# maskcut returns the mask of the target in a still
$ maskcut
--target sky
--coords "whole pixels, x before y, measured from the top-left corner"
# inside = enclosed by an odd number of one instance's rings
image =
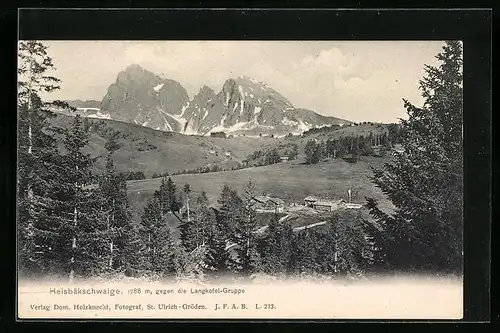
[[[61,89],[49,95],[49,99],[76,100],[102,100],[109,86],[116,81],[117,74],[131,64],[137,64],[161,77],[172,79],[182,84],[192,98],[204,84],[218,93],[226,79],[243,75],[267,83],[296,106],[313,110],[321,114],[355,121],[394,122],[399,118],[407,118],[402,99],[407,99],[418,105],[422,103],[419,81],[423,76],[424,65],[438,65],[435,57],[442,49],[444,42],[438,41],[44,41],[56,68],[55,75],[62,80]]]

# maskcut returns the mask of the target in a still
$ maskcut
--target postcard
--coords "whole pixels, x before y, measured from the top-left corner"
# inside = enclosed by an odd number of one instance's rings
[[[18,136],[17,257],[18,271],[17,314],[20,319],[459,319],[463,317],[463,127],[462,41],[324,41],[94,40],[20,40],[18,44]]]

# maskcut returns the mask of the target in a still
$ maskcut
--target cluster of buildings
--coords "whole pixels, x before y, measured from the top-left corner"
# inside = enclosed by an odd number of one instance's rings
[[[315,210],[322,211],[332,211],[340,209],[357,209],[362,208],[363,205],[354,203],[347,202],[343,199],[337,199],[321,198],[314,196],[307,196],[304,200],[304,205],[308,207],[314,208]]]
[[[284,212],[285,208],[285,203],[282,199],[274,197],[269,196],[265,194],[264,195],[260,195],[256,196],[253,198],[254,204],[254,209],[258,211],[265,212],[265,211],[272,212],[280,213]]]
[[[360,204],[347,202],[343,199],[320,198],[315,196],[307,196],[304,200],[303,207],[308,207],[320,212],[331,212],[340,209],[360,209],[364,205]],[[253,197],[254,203],[254,209],[259,212],[269,212],[282,213],[286,211],[286,207],[285,203],[282,199],[264,194]],[[291,206],[297,207],[297,204],[293,205]]]

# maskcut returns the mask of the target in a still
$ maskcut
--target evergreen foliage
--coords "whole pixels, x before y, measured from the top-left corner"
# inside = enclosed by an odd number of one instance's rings
[[[321,157],[321,146],[314,141],[315,140],[311,140],[306,143],[304,150],[306,157],[306,163],[309,164],[315,164],[319,162]]]
[[[459,41],[448,41],[437,58],[442,62],[439,67],[425,66],[426,76],[419,82],[425,102],[422,107],[417,107],[405,100],[404,105],[408,114],[408,120],[402,120],[401,143],[406,151],[397,155],[394,162],[386,165],[380,169],[374,169],[373,181],[390,199],[397,208],[396,213],[389,215],[380,210],[375,199],[369,199],[368,203],[372,215],[384,228],[383,234],[377,235],[380,245],[385,253],[385,260],[390,267],[403,270],[428,270],[461,271],[462,263],[462,239],[463,185],[462,100],[463,96],[462,81],[462,47]]]
[[[65,243],[60,237],[60,227],[64,222],[59,213],[61,209],[57,194],[59,189],[59,180],[63,170],[58,167],[61,157],[55,137],[56,131],[49,123],[49,119],[54,115],[46,109],[48,105],[40,99],[40,92],[52,92],[59,89],[60,80],[48,74],[54,67],[52,60],[47,53],[47,47],[36,41],[20,41],[18,52],[18,168],[18,249],[19,269],[20,275],[63,275],[67,273],[61,265],[66,259],[63,254]],[[54,101],[54,105],[68,107],[64,102]]]

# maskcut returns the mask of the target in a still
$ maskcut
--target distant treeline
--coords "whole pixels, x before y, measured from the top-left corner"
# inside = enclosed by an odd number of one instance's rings
[[[225,171],[238,170],[246,167],[240,162],[235,161],[231,166],[225,166],[215,163],[207,165],[192,169],[185,169],[174,171],[170,173],[166,172],[162,174],[163,173],[158,173],[154,172],[151,177],[154,178],[167,177],[171,175],[194,174],[201,174],[215,172]]]
[[[324,133],[330,133],[344,128],[353,126],[356,127],[362,125],[368,125],[375,126],[379,128],[386,126],[389,133],[389,137],[392,144],[396,144],[399,143],[399,133],[402,125],[396,123],[386,124],[388,125],[378,123],[368,122],[361,122],[359,123],[354,123],[347,125],[340,125],[336,124],[328,126],[312,128],[302,133],[302,137],[308,136],[313,134]],[[293,136],[290,132],[287,136]]]
[[[400,131],[398,125],[393,126],[389,125],[389,131],[379,134],[375,134],[371,132],[367,135],[346,136],[342,136],[338,138],[330,138],[325,141],[310,140],[306,144],[304,150],[306,157],[306,163],[310,164],[314,164],[325,158],[343,158],[354,162],[358,156],[374,156],[381,157],[385,155],[393,146],[399,142],[400,136]]]
[[[251,154],[242,162],[248,167],[254,166],[255,167],[268,165],[275,164],[281,162],[281,156],[278,148],[271,148],[273,149],[261,150],[256,150]],[[298,154],[298,147],[296,144],[292,144],[290,149],[285,149],[283,156],[288,158],[288,160],[293,160],[297,158]]]
[[[187,174],[199,174],[206,173],[223,171],[238,170],[244,168],[244,165],[239,162],[235,161],[234,162],[231,166],[226,166],[215,163],[199,167],[200,168],[190,169],[185,169],[176,171],[172,173],[172,175]]]
[[[342,126],[337,124],[333,124],[333,125],[321,127],[312,128],[302,133],[302,136],[307,136],[312,134],[323,133],[328,133],[342,128]],[[289,134],[289,136],[292,136],[292,134]]]
[[[128,171],[126,172],[119,173],[124,177],[125,180],[141,180],[146,179],[144,172],[140,171]]]
[[[277,148],[262,150],[256,150],[245,159],[241,163],[237,161],[233,161],[231,165],[222,165],[215,163],[191,169],[185,169],[179,170],[169,173],[168,172],[162,173],[153,172],[152,177],[153,178],[167,177],[171,175],[192,174],[201,174],[214,172],[238,170],[252,167],[256,167],[274,164],[281,162],[281,156]],[[296,159],[298,154],[298,145],[292,144],[290,149],[286,149],[283,156],[286,156],[290,160]]]

